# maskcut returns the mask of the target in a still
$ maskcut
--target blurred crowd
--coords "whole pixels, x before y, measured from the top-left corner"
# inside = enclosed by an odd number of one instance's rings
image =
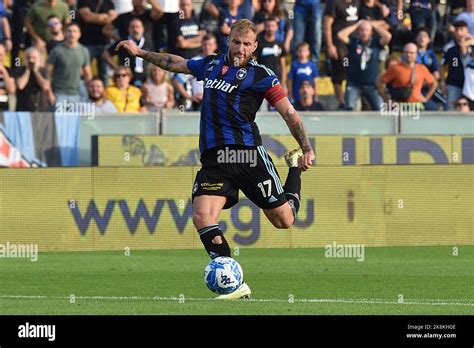
[[[248,18],[255,22],[258,33],[258,47],[254,57],[275,72],[297,110],[307,111],[326,110],[384,110],[398,103],[413,104],[424,110],[449,110],[470,111],[474,106],[474,0],[325,0],[200,0],[1,0],[0,5],[0,106],[2,110],[33,111],[53,111],[58,105],[69,107],[85,102],[95,104],[95,113],[136,112],[154,112],[161,110],[199,111],[203,92],[203,84],[190,75],[170,73],[115,48],[119,40],[130,39],[143,49],[177,54],[187,59],[197,59],[212,54],[225,52],[230,27],[237,19]],[[321,82],[326,76],[334,92],[328,93],[335,102],[329,103],[320,96]],[[261,111],[275,111],[264,102]]]

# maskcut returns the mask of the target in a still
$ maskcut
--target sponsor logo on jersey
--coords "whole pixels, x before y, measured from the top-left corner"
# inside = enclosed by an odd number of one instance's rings
[[[276,86],[276,85],[280,84],[279,80],[276,78],[274,79],[273,79],[272,83],[272,87]]]
[[[229,70],[229,66],[225,65],[224,64],[221,70],[221,75],[225,75],[228,71]]]
[[[232,93],[237,87],[236,85],[231,85],[231,84],[219,79],[211,80],[212,79],[208,80],[207,80],[205,86],[204,84],[204,88],[208,88],[220,90],[228,93]]]

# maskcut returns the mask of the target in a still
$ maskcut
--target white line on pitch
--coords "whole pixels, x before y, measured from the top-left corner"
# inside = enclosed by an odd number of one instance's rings
[[[414,299],[401,302],[397,300],[383,299],[346,299],[342,298],[338,299],[294,298],[293,302],[310,303],[335,303],[360,304],[415,305],[438,306],[470,306],[474,307],[474,299]],[[182,300],[189,301],[212,301],[216,299],[214,298],[173,297],[175,296],[168,297],[154,296],[155,297],[133,296],[73,296],[77,300],[108,300],[112,301],[116,300],[127,301],[178,301]],[[0,299],[58,299],[69,300],[72,296],[59,296],[37,295],[0,295]],[[253,298],[244,300],[241,302],[289,302],[289,299],[275,299]]]

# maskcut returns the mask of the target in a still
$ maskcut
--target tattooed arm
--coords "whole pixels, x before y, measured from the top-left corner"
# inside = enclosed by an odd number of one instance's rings
[[[127,50],[129,54],[133,56],[137,56],[167,71],[191,74],[191,72],[186,65],[188,60],[176,55],[169,54],[163,53],[157,53],[144,50],[140,49],[132,40],[123,40],[117,45],[116,50],[123,49]]]
[[[288,99],[285,97],[276,103],[275,107],[285,121],[291,133],[296,140],[303,151],[303,156],[299,158],[299,167],[304,171],[310,168],[312,162],[315,158],[315,155],[305,131],[303,123],[301,118]]]

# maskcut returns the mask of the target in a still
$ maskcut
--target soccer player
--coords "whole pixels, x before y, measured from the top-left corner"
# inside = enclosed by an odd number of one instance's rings
[[[315,156],[299,115],[293,108],[278,79],[272,71],[254,60],[253,55],[257,47],[257,38],[255,24],[245,18],[232,24],[228,42],[228,49],[226,54],[208,56],[199,60],[188,60],[175,55],[145,51],[137,47],[135,43],[129,40],[120,42],[116,49],[125,49],[132,55],[138,56],[166,70],[182,73],[191,74],[204,81],[203,105],[201,110],[199,143],[200,147],[202,168],[197,174],[192,192],[193,204],[193,221],[204,247],[211,258],[222,256],[231,257],[230,247],[218,225],[218,219],[222,209],[228,209],[237,203],[239,190],[264,211],[265,215],[276,228],[287,229],[294,223],[300,204],[301,172],[309,169]],[[280,113],[300,147],[284,156],[290,168],[286,181],[283,186],[271,158],[263,146],[257,125],[254,120],[264,98]],[[232,293],[217,297],[221,299],[234,299],[250,297],[251,291],[247,284],[243,283],[241,287]],[[247,159],[234,164],[236,158]]]

